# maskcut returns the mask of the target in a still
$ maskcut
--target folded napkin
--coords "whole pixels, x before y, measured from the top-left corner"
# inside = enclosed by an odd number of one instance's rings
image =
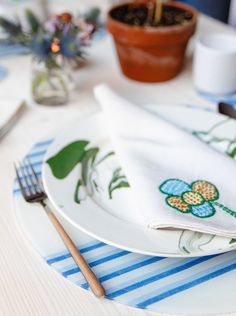
[[[0,80],[4,79],[7,75],[8,71],[7,68],[0,65]]]
[[[20,44],[0,43],[0,58],[4,57],[8,57],[18,55],[22,55],[29,54],[30,52],[29,48],[26,47]]]
[[[150,111],[132,104],[114,93],[107,85],[100,85],[95,88],[95,97],[101,105],[104,113],[104,122],[109,131],[117,157],[129,181],[134,209],[129,210],[134,216],[134,221],[153,229],[168,228],[186,229],[228,237],[236,237],[236,164],[234,160],[210,147],[192,135],[163,119]]]
[[[10,98],[9,99],[3,98],[1,98],[0,103],[0,138],[2,138],[13,126],[21,115],[25,106],[25,102],[23,100],[19,101],[18,99],[14,99]]]

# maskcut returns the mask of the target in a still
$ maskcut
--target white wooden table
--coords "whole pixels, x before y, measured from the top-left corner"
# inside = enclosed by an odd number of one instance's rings
[[[120,93],[140,105],[147,103],[188,104],[195,104],[201,106],[214,108],[214,105],[199,97],[192,86],[191,75],[191,56],[187,58],[185,69],[177,78],[169,82],[161,84],[143,84],[130,81],[122,76],[119,71],[111,39],[107,37],[95,45],[90,51],[90,61],[87,67],[80,70],[79,74],[78,88],[69,105],[62,107],[51,108],[42,106],[30,105],[25,114],[10,133],[0,142],[0,199],[1,203],[0,212],[0,316],[7,316],[15,315],[20,316],[55,316],[80,316],[105,315],[109,316],[154,315],[154,313],[127,307],[104,299],[100,301],[88,292],[79,288],[55,273],[39,256],[26,240],[16,222],[12,201],[13,161],[23,155],[31,146],[34,142],[46,135],[65,122],[70,120],[76,116],[80,116],[93,110],[96,106],[92,93],[93,86],[101,82],[107,82]],[[30,57],[14,57],[9,59],[0,59],[0,63],[9,68],[9,77],[0,83],[0,98],[12,96],[30,100]],[[234,30],[209,18],[201,17],[199,25],[198,33],[203,33],[208,31],[227,32],[235,32]]]

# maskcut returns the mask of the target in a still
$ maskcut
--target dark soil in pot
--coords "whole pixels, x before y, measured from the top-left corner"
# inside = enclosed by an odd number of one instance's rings
[[[113,36],[115,43],[122,71],[128,77],[135,80],[147,82],[156,82],[165,81],[174,78],[180,71],[183,65],[185,52],[188,41],[195,31],[197,14],[195,9],[188,5],[175,2],[164,3],[161,21],[157,25],[152,17],[150,18],[150,12],[148,8],[146,0],[140,0],[135,3],[127,3],[116,6],[109,11],[107,24],[108,29]]]
[[[149,23],[148,19],[148,11],[147,5],[136,5],[131,5],[123,6],[118,9],[111,12],[111,16],[115,19],[126,24],[137,26],[151,26],[155,27],[162,26],[170,26],[182,24],[186,23],[191,20],[193,16],[191,12],[176,7],[168,6],[164,6],[163,9],[161,21],[158,23],[156,23],[153,17]]]

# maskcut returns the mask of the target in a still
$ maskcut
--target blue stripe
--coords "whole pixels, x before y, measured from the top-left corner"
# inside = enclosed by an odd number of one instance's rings
[[[99,252],[101,251],[97,251],[88,257],[86,255],[86,259],[90,264],[92,261],[96,261],[100,259],[105,257],[109,257],[117,253],[117,249],[112,247],[110,247],[107,245],[106,244],[105,251]],[[67,261],[65,264],[61,265],[58,266],[57,269],[62,275],[63,273],[71,270],[77,268],[77,266],[73,260],[70,260],[67,264]],[[107,249],[108,247],[108,251]]]
[[[27,155],[26,156],[27,160],[28,159],[39,156],[44,156],[46,154],[47,150],[43,150],[43,151],[36,152],[34,153],[30,153]]]
[[[50,140],[40,141],[42,142],[37,142],[34,147],[34,148],[43,146],[47,146],[46,147],[51,144],[54,140],[55,139],[48,139]]]
[[[221,275],[236,269],[236,262],[232,264],[224,267],[220,269],[203,276],[194,280],[174,288],[155,297],[150,298],[136,305],[136,307],[143,308],[147,308],[148,306],[153,304],[166,298],[174,295],[178,293],[193,287],[204,282],[208,281]]]
[[[16,187],[13,191],[13,194],[21,192],[19,187],[17,184],[17,189]],[[40,180],[41,176],[41,172],[36,172],[36,174],[39,178]],[[24,180],[25,177],[21,176],[23,177],[20,177],[21,180]],[[16,183],[18,183],[16,179],[15,178]],[[27,178],[29,178],[28,176]],[[30,187],[32,187],[31,185]]]
[[[152,257],[150,258],[140,262],[124,268],[113,272],[103,276],[99,278],[100,282],[103,282],[108,281],[108,280],[124,274],[138,269],[151,264],[159,261],[165,259],[164,257]],[[85,283],[80,286],[89,286],[87,285],[89,284]]]
[[[184,264],[171,269],[155,275],[146,279],[140,281],[132,284],[128,286],[108,294],[107,295],[108,298],[113,299],[118,296],[149,284],[161,279],[165,278],[169,276],[185,270],[190,268],[194,266],[218,256],[219,255],[213,255],[211,256],[201,257],[189,262],[185,263]]]
[[[40,171],[36,171],[36,173],[35,171],[36,175],[40,176],[41,174],[41,168]],[[25,177],[24,176],[20,176],[20,179],[23,180],[24,180]],[[18,183],[17,177],[16,179],[15,177],[15,182]],[[30,176],[26,177],[29,178],[29,177]],[[19,170],[20,170],[20,169],[19,168]]]
[[[89,266],[92,267],[96,266],[109,261],[116,259],[125,255],[129,254],[129,252],[127,251],[121,251],[119,252],[118,252],[109,256],[104,257],[97,260],[89,263]],[[71,269],[62,273],[64,275],[62,276],[68,277],[70,275],[80,272],[80,269],[77,267],[73,269]]]
[[[228,265],[235,263],[235,254],[231,252],[231,253],[220,255],[218,257],[214,258],[209,262],[205,262],[201,267],[197,267],[193,268],[188,271],[188,276],[186,277],[186,273],[182,273],[174,278],[173,277],[174,281],[177,277],[177,281],[172,282],[172,278],[168,278],[167,285],[163,286],[159,286],[158,280],[155,285],[150,293],[151,287],[150,287],[146,294],[143,291],[143,295],[137,297],[129,302],[130,305],[135,306],[141,302],[145,301],[151,297],[155,297],[162,294],[162,293],[170,291],[174,288],[181,286],[186,283],[192,282],[194,280],[200,278],[205,275],[209,274],[215,271],[223,268]]]
[[[31,161],[31,165],[36,168],[36,167],[40,167],[42,166],[43,162],[41,159],[40,161],[33,163]],[[28,170],[29,167],[24,165],[22,169],[21,167],[17,168],[19,170],[17,171]],[[40,172],[41,172],[41,168],[40,168]],[[17,183],[17,179],[15,179],[16,181]]]
[[[49,265],[50,263],[50,265],[60,261],[62,261],[66,259],[71,257],[71,254],[68,252],[60,256],[58,256],[54,258],[46,260]],[[81,253],[85,253],[99,248],[104,246],[108,246],[107,245],[101,242],[99,242],[95,244],[87,247],[81,248],[80,251]],[[80,248],[78,247],[77,247],[78,249]]]

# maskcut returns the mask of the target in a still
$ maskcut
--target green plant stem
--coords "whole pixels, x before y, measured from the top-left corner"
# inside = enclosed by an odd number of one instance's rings
[[[216,201],[214,201],[210,203],[212,204],[219,207],[224,211],[232,216],[236,218],[236,212],[232,210],[220,203]]]

